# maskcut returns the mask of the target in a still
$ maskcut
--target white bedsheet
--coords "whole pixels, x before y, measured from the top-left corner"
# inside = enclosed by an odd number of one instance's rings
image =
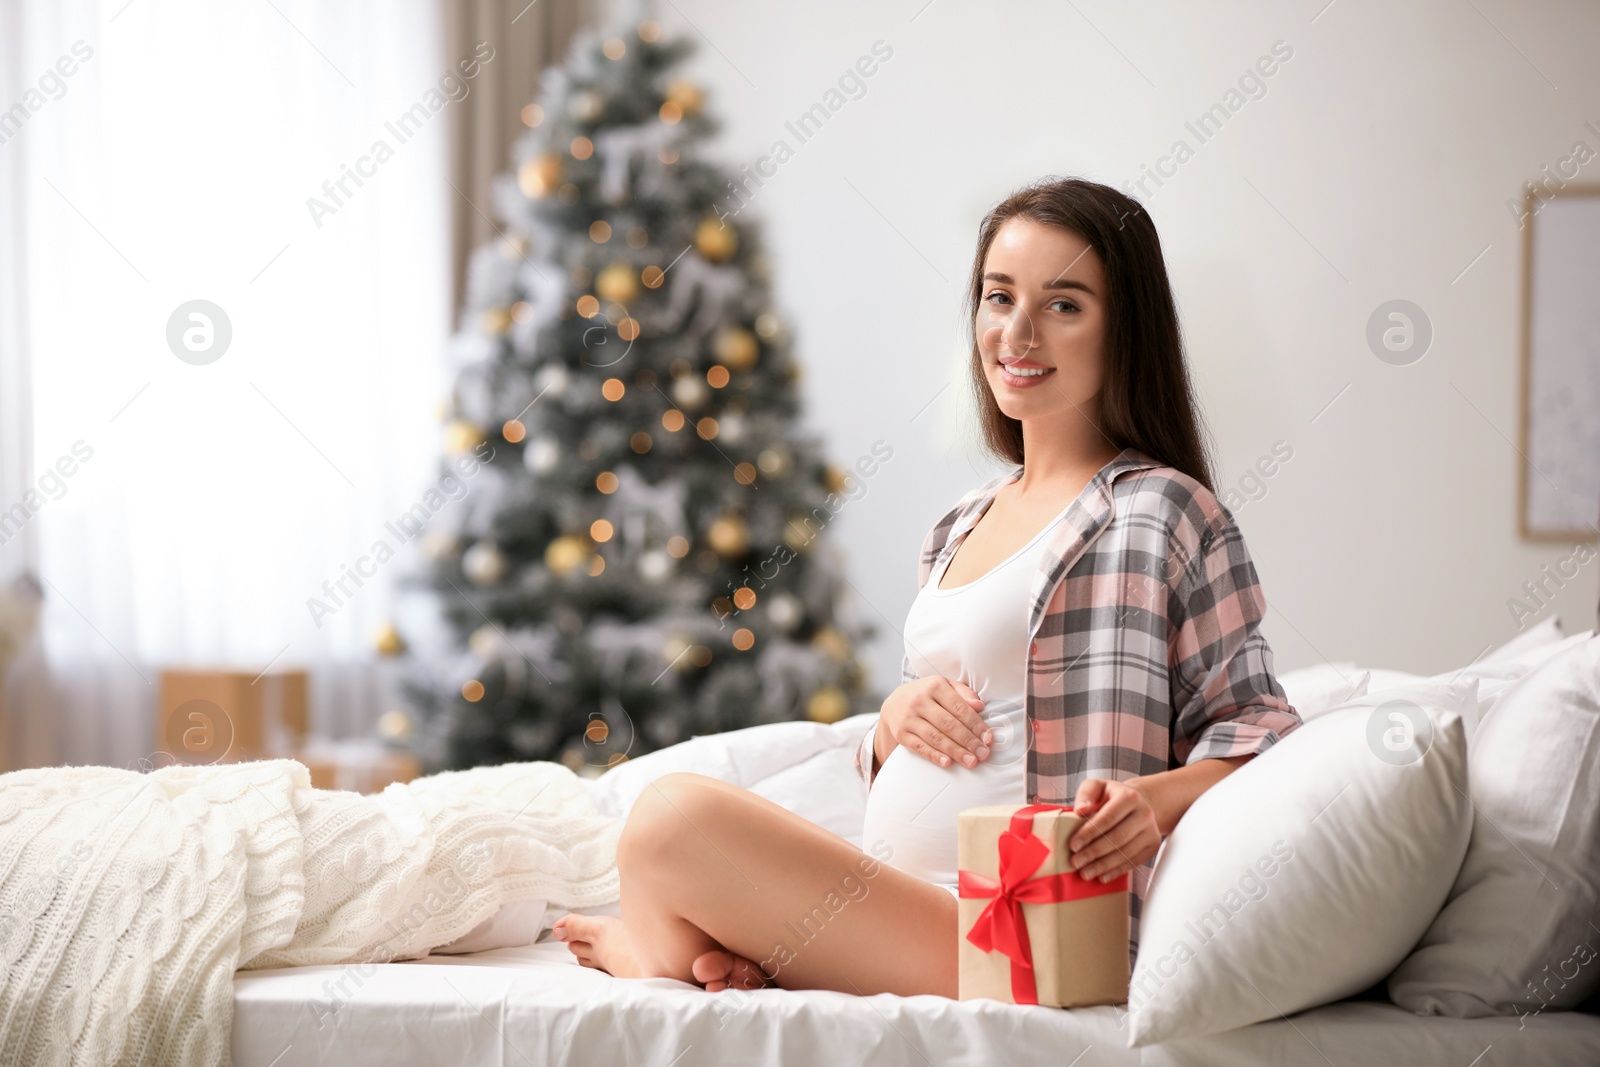
[[[238,1067],[297,1067],[331,1063],[343,1067],[413,1067],[545,1065],[747,1063],[834,1066],[841,1063],[870,1063],[877,1067],[927,1067],[931,1064],[1047,1063],[1077,1067],[1174,1067],[1278,1065],[1313,1067],[1406,1064],[1551,1067],[1600,1062],[1600,1017],[1576,1013],[1460,1020],[1415,1016],[1387,1003],[1347,1001],[1220,1035],[1129,1051],[1118,1008],[1058,1009],[887,994],[865,997],[820,991],[767,990],[713,993],[672,979],[624,980],[579,965],[563,943],[546,941],[522,948],[370,966],[317,966],[238,973],[234,982],[233,1062]]]

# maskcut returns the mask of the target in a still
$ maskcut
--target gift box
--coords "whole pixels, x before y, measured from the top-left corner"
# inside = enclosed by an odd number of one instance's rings
[[[1082,878],[1070,867],[1068,842],[1085,820],[1066,805],[990,805],[963,810],[958,816],[959,999],[989,998],[1010,1003],[1068,1007],[1126,1003],[1129,990],[1129,876],[1125,873],[1107,883]]]
[[[420,761],[413,754],[386,746],[376,740],[356,739],[337,741],[315,738],[294,757],[309,769],[311,782],[314,788],[370,793],[380,792],[391,783],[411,781],[421,775]]]
[[[308,723],[308,677],[304,670],[286,670],[268,673],[250,671],[164,669],[160,675],[156,747],[185,763],[233,762],[289,755],[305,739]]]

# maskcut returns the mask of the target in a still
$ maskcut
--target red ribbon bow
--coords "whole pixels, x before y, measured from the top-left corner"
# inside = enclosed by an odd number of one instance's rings
[[[1072,811],[1072,805],[1032,804],[1013,812],[1009,828],[998,837],[998,880],[967,869],[958,869],[958,895],[962,898],[992,898],[966,935],[966,939],[984,952],[1000,951],[1011,959],[1011,983],[1014,1004],[1038,1004],[1030,940],[1021,904],[1065,902],[1128,890],[1129,878],[1127,871],[1109,883],[1088,880],[1072,870],[1050,875],[1032,877],[1050,853],[1050,847],[1031,831],[1035,814],[1051,810]]]

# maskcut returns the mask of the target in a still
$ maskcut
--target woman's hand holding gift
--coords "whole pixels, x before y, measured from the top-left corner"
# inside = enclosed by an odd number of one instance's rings
[[[1073,806],[1076,813],[1088,817],[1069,842],[1071,867],[1082,877],[1107,882],[1145,862],[1159,851],[1162,839],[1155,810],[1138,785],[1128,782],[1089,778],[1081,783]]]
[[[1077,791],[1073,809],[1087,819],[1070,840],[1071,865],[1081,876],[1106,882],[1148,861],[1158,853],[1163,838],[1174,829],[1191,804],[1212,785],[1255,757],[1249,756],[1205,758],[1179,768],[1120,781],[1086,778]]]

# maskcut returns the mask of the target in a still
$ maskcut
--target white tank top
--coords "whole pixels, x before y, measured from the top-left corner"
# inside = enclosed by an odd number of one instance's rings
[[[863,849],[881,840],[893,849],[885,861],[905,872],[955,891],[957,879],[957,814],[964,809],[986,805],[1026,803],[1026,741],[1025,678],[1031,584],[1050,533],[1067,514],[1066,508],[1029,542],[976,581],[945,590],[937,587],[954,554],[932,572],[909,610],[905,630],[905,651],[918,678],[936,674],[966,683],[984,700],[981,716],[994,734],[990,757],[971,768],[956,761],[942,768],[920,754],[898,745],[883,764],[869,791],[863,829]]]

